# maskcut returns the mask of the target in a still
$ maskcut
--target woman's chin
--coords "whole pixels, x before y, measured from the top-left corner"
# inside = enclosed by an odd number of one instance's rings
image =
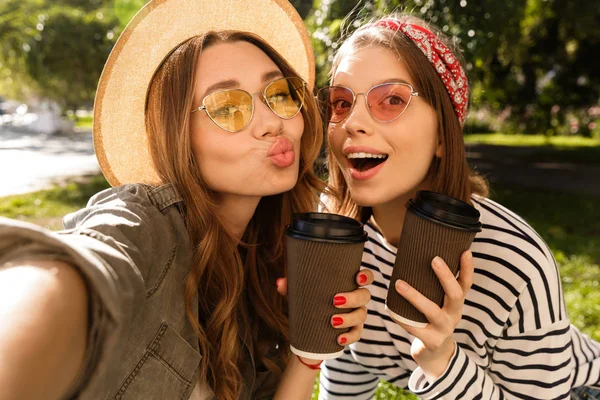
[[[285,179],[272,184],[267,187],[263,188],[261,196],[263,197],[276,195],[291,191],[295,187],[297,183],[298,179],[297,177],[290,177],[289,179]]]
[[[370,193],[360,190],[356,192],[351,192],[351,196],[354,201],[358,206],[363,207],[371,207],[378,204],[377,196],[374,196],[372,192]]]
[[[354,201],[358,206],[363,207],[375,207],[379,205],[385,204],[395,199],[395,197],[388,193],[378,193],[372,190],[365,190],[361,189],[357,190],[351,190],[351,196]]]

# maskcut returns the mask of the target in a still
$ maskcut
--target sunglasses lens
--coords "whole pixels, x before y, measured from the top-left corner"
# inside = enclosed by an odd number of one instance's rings
[[[319,90],[317,97],[324,121],[336,123],[340,122],[346,118],[352,109],[354,97],[353,93],[350,89],[343,87],[332,86],[330,87],[326,87]]]
[[[291,77],[293,78],[284,78],[271,82],[265,89],[264,94],[270,108],[275,114],[284,119],[288,119],[294,117],[302,107],[304,99],[304,83],[303,79]]]
[[[219,126],[227,131],[234,132],[241,130],[248,124],[252,116],[253,105],[251,96],[247,93],[241,90],[225,90],[227,91],[216,92],[208,96],[204,100],[204,104],[207,112],[211,119]]]
[[[412,89],[408,85],[398,84],[383,84],[372,89],[368,94],[367,99],[371,113],[374,117],[383,122],[391,121],[401,115],[407,107],[411,98]]]

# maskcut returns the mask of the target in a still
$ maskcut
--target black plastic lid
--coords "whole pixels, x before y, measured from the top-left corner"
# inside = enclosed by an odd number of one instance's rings
[[[472,206],[460,200],[437,193],[429,191],[418,191],[414,199],[409,200],[407,206],[410,210],[424,218],[455,228],[461,229],[473,232],[480,232],[482,224],[479,222],[480,215],[479,211]]]
[[[335,214],[325,213],[299,213],[293,215],[293,220],[291,224],[287,226],[286,235],[299,239],[320,241],[334,243],[359,243],[367,241],[367,233],[364,231],[362,223],[351,218]]]

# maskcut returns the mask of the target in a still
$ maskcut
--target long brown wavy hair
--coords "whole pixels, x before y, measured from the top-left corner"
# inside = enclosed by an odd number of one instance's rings
[[[419,92],[419,98],[426,100],[436,113],[438,126],[438,135],[443,147],[443,157],[433,159],[428,174],[432,183],[431,190],[468,202],[472,193],[487,197],[488,189],[486,181],[472,170],[467,162],[463,138],[463,131],[455,112],[450,98],[443,82],[430,62],[414,42],[403,34],[383,27],[371,25],[357,30],[346,39],[336,54],[332,64],[331,77],[333,77],[342,59],[359,49],[371,46],[377,46],[393,51],[405,64],[415,84],[415,90]],[[328,151],[329,183],[331,189],[337,195],[332,197],[329,206],[330,211],[344,214],[365,221],[372,215],[372,208],[358,206],[353,200],[338,163],[331,150]],[[464,65],[460,49],[435,27],[419,18],[408,14],[394,14],[384,18],[391,18],[425,27],[433,33],[448,46]]]
[[[200,372],[219,399],[230,400],[237,399],[242,391],[240,366],[242,347],[238,335],[247,325],[252,336],[255,363],[261,363],[273,373],[280,373],[287,362],[289,345],[287,306],[286,300],[276,292],[276,278],[286,276],[284,228],[291,222],[292,213],[314,211],[324,184],[313,172],[313,165],[319,153],[323,137],[322,126],[313,95],[307,89],[301,114],[304,119],[304,130],[301,143],[298,183],[288,192],[262,198],[242,238],[241,244],[228,234],[218,216],[213,193],[202,179],[191,149],[190,129],[190,114],[197,80],[202,78],[195,76],[196,63],[203,49],[219,43],[243,41],[253,44],[266,53],[287,77],[298,77],[297,73],[272,47],[256,36],[236,31],[209,32],[192,38],[176,48],[164,61],[152,80],[147,97],[146,122],[152,158],[161,180],[175,184],[185,200],[185,219],[188,233],[194,248],[190,271],[185,283],[186,314],[198,337],[201,354]],[[198,316],[193,311],[194,301],[198,302]]]

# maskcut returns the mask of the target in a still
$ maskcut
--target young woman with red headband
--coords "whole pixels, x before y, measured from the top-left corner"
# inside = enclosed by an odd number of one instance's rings
[[[328,122],[330,186],[339,193],[339,198],[327,198],[329,211],[345,214],[364,221],[369,237],[363,255],[363,266],[374,271],[375,281],[370,287],[372,297],[361,341],[349,346],[341,358],[327,361],[321,375],[320,399],[372,399],[380,378],[407,389],[424,399],[541,399],[600,398],[593,386],[600,387],[600,345],[581,333],[569,323],[556,263],[548,247],[535,231],[519,216],[487,198],[487,185],[467,164],[462,135],[468,104],[468,82],[457,52],[442,34],[418,18],[396,14],[368,24],[356,31],[343,43],[334,59],[331,86],[320,90],[319,98]],[[480,212],[483,229],[461,258],[460,276],[457,280],[439,256],[432,260],[432,266],[446,292],[443,308],[438,307],[404,282],[389,282],[407,202],[420,189],[432,190],[470,203]],[[389,317],[384,308],[387,290],[394,288],[428,317],[429,323],[424,329],[408,326]]]
[[[0,217],[0,400],[78,399],[205,400],[310,399],[322,356],[306,358],[290,354],[287,299],[279,295],[276,280],[285,276],[287,262],[285,230],[294,213],[314,211],[323,185],[312,169],[323,140],[319,114],[312,92],[314,61],[310,38],[299,15],[287,0],[151,0],[138,12],[116,42],[100,80],[94,108],[94,145],[104,175],[114,187],[94,195],[87,207],[64,218],[66,230],[58,232]],[[336,339],[343,346],[359,339],[369,297],[368,289],[359,288],[338,295],[344,299],[329,323],[341,332]],[[371,282],[371,271],[357,272],[357,286]]]

